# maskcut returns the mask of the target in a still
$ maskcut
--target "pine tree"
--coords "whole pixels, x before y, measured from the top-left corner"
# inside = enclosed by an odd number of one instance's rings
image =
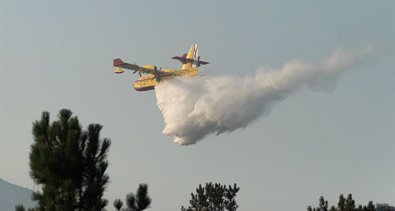
[[[20,204],[15,206],[15,211],[25,211],[25,207],[22,205]]]
[[[369,201],[369,202],[366,208],[367,211],[375,211],[375,207],[372,201]]]
[[[100,131],[102,126],[95,124],[89,125],[87,131],[82,130],[82,128],[77,117],[72,117],[72,111],[64,109],[59,112],[58,120],[50,124],[50,116],[48,112],[43,112],[40,120],[33,123],[33,132],[34,142],[31,147],[30,158],[30,174],[36,184],[41,185],[41,191],[38,191],[33,194],[33,199],[37,201],[39,209],[44,211],[83,210],[101,210],[108,202],[102,198],[104,190],[109,179],[105,173],[108,163],[106,158],[110,144],[110,139],[100,139]]]
[[[319,199],[319,207],[320,209],[318,210],[323,211],[328,211],[328,201],[325,200],[323,196],[322,195]]]
[[[347,198],[344,203],[344,207],[346,211],[351,211],[355,210],[356,204],[355,206],[355,202],[352,198],[352,194],[349,194]]]
[[[92,124],[88,126],[88,131],[82,135],[83,139],[82,140],[83,145],[81,149],[83,153],[83,158],[85,166],[84,171],[84,181],[83,179],[84,192],[82,195],[82,199],[84,203],[85,210],[100,210],[107,205],[108,201],[104,199],[102,199],[106,184],[108,183],[109,179],[108,175],[104,174],[108,166],[107,157],[107,153],[109,149],[110,145],[110,140],[106,139],[100,140],[100,132],[103,126],[96,124]]]
[[[345,199],[342,193],[339,197],[338,208],[339,211],[345,211]]]
[[[342,193],[339,197],[339,200],[337,208],[334,206],[330,206],[332,207],[328,210],[331,211],[382,211],[393,210],[395,211],[395,207],[391,207],[390,205],[386,204],[379,204],[375,207],[372,201],[369,202],[368,205],[363,205],[365,206],[359,205],[357,206],[353,198],[352,199],[352,194],[349,194],[346,199]],[[307,211],[327,211],[328,205],[328,201],[327,201],[321,196],[319,200],[319,207],[315,208],[311,206],[307,206]]]
[[[205,187],[200,186],[196,190],[196,194],[192,193],[191,194],[190,206],[186,209],[183,205],[181,208],[181,211],[226,211],[224,210],[230,211],[234,211],[239,207],[235,200],[236,195],[240,188],[236,185],[235,183],[233,187],[231,186],[226,187],[226,186],[219,183],[214,184],[210,182],[211,183],[206,183]]]
[[[127,195],[126,199],[126,203],[130,211],[141,211],[148,208],[152,201],[148,194],[148,185],[146,184],[140,184],[137,190],[137,193],[135,194],[131,193]]]
[[[117,211],[120,211],[123,206],[123,203],[121,199],[117,199],[115,200],[114,201],[113,206],[115,207]]]

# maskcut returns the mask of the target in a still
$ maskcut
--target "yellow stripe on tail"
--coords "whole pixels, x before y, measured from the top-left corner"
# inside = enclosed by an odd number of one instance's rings
[[[186,54],[186,59],[191,59],[197,61],[198,59],[198,48],[197,44],[193,44],[190,49],[187,55]],[[184,64],[183,64],[181,69],[183,70],[186,69],[190,69],[194,66],[195,66],[192,61],[188,61]]]

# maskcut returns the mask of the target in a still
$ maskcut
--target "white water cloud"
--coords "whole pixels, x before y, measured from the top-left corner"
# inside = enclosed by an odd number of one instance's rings
[[[261,69],[253,76],[238,77],[226,76],[214,76],[187,78],[179,78],[161,82],[156,88],[157,105],[163,114],[165,126],[162,134],[175,137],[174,143],[184,145],[194,144],[209,134],[220,134],[226,132],[231,132],[237,129],[246,127],[257,118],[268,112],[275,103],[283,100],[292,93],[304,86],[308,87],[315,91],[326,90],[333,90],[336,81],[342,73],[363,61],[373,52],[370,47],[357,52],[349,52],[342,50],[338,50],[329,56],[317,62],[310,62],[292,61],[287,63],[281,68]]]

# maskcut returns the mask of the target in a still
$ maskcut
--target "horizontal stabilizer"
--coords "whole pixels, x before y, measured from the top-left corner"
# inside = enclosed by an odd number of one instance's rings
[[[185,57],[185,53],[182,57],[178,56],[175,56],[171,58],[179,61],[183,64],[190,63],[196,64],[198,66],[209,64],[209,62],[203,61],[199,60],[201,59],[195,60],[196,59],[187,58]]]
[[[137,65],[123,62],[121,59],[117,58],[113,60],[113,66],[116,67],[123,68],[131,70],[141,71],[141,70],[145,68],[142,68]]]

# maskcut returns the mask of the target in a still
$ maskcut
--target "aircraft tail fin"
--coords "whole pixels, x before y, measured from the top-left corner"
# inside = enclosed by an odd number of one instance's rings
[[[188,53],[181,56],[176,56],[171,58],[174,59],[175,59],[181,62],[183,65],[181,69],[183,70],[185,69],[189,69],[193,67],[199,67],[200,65],[204,65],[209,63],[210,62],[201,61],[198,52],[198,46],[197,44],[193,44],[190,49]]]
[[[197,44],[193,44],[190,49],[187,55],[186,54],[186,59],[192,59],[195,60],[197,58],[198,54],[198,48]],[[187,60],[186,64],[183,64],[182,68],[180,69],[184,69],[193,68],[191,67],[196,66],[193,61],[189,61]]]

